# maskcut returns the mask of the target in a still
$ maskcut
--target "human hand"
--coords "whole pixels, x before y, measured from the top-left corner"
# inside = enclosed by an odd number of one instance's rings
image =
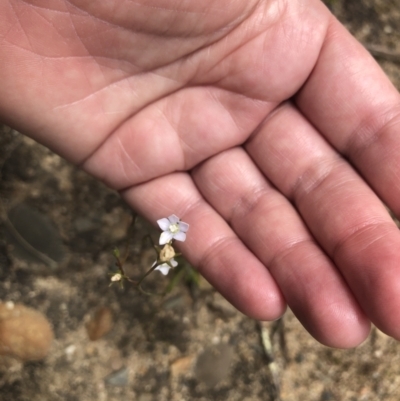
[[[180,248],[190,262],[237,308],[256,319],[277,319],[285,310],[285,300],[309,332],[323,344],[340,347],[356,346],[368,336],[370,320],[390,336],[400,339],[400,319],[396,318],[400,305],[400,234],[377,195],[399,216],[400,140],[395,129],[399,126],[399,94],[367,52],[345,30],[319,1],[260,1],[219,0],[174,2],[165,0],[107,1],[72,0],[68,2],[7,0],[0,3],[0,115],[3,121],[46,145],[118,191],[129,204],[151,221],[176,213],[191,226],[187,240]]]

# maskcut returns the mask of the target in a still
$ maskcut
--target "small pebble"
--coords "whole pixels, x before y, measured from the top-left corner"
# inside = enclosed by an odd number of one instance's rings
[[[185,356],[174,361],[171,365],[171,375],[172,377],[176,377],[187,374],[191,369],[193,364],[194,358],[193,356]]]
[[[125,367],[115,372],[113,372],[104,379],[106,384],[114,386],[122,387],[127,385],[128,383],[128,369]]]
[[[47,355],[50,349],[54,336],[52,328],[46,317],[41,313],[33,309],[20,304],[13,304],[12,302],[0,303],[0,355],[9,355],[18,358],[23,361],[36,361],[44,359]]]
[[[64,351],[66,355],[68,361],[72,361],[73,358],[76,351],[76,346],[72,344],[73,345],[69,345],[71,346],[66,347]]]
[[[393,28],[389,25],[385,25],[384,29],[383,29],[386,34],[391,34],[393,32]]]
[[[113,324],[113,317],[111,309],[107,307],[100,307],[95,313],[91,319],[86,325],[86,329],[90,340],[95,341],[101,338],[111,331]]]

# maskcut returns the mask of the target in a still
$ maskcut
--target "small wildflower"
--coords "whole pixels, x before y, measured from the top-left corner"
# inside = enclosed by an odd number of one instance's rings
[[[171,267],[175,267],[178,265],[178,261],[177,263],[174,258],[171,258],[168,262],[171,264],[169,265],[168,263],[164,263],[156,267],[155,270],[159,270],[163,275],[167,275],[168,274]],[[153,266],[158,262],[154,262],[152,266]]]
[[[163,218],[157,221],[158,225],[163,231],[160,237],[159,244],[162,245],[169,243],[173,239],[180,241],[185,241],[186,237],[186,233],[189,228],[189,224],[182,222],[176,215],[172,215],[167,218]]]

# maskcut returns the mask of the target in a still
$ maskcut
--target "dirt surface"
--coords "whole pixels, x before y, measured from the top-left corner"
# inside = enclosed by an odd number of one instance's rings
[[[0,252],[0,301],[24,304],[45,314],[52,324],[55,338],[44,361],[23,363],[8,356],[0,357],[0,401],[116,401],[126,400],[149,401],[210,401],[256,401],[281,400],[325,401],[336,400],[398,400],[400,392],[400,344],[374,329],[369,339],[355,350],[335,350],[320,345],[306,332],[289,311],[279,323],[261,324],[242,315],[233,308],[201,278],[197,288],[192,281],[178,284],[166,298],[144,296],[130,287],[109,286],[110,273],[114,272],[112,250],[115,245],[124,250],[131,216],[131,212],[116,194],[39,145],[6,127],[2,127],[0,137],[2,173],[0,187],[1,201]],[[358,1],[326,0],[327,4],[352,33],[371,50],[396,86],[400,89],[400,0],[368,0]],[[136,277],[144,273],[154,258],[152,250],[140,240],[147,233],[158,235],[148,223],[139,220],[136,232],[130,236],[130,256],[125,266],[128,273]],[[157,290],[168,281],[157,272],[147,282],[148,289]]]

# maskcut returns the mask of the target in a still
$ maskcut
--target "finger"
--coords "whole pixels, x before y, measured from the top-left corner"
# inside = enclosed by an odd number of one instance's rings
[[[318,61],[308,81],[297,97],[296,102],[299,108],[337,150],[351,161],[365,179],[392,210],[400,217],[400,166],[398,162],[400,158],[400,97],[398,92],[378,65],[368,53],[336,20],[330,28]]]
[[[379,199],[351,167],[342,159],[336,153],[294,107],[288,104],[275,112],[265,123],[260,130],[249,142],[246,148],[255,162],[284,195],[294,203],[312,233],[340,270],[364,311],[380,329],[395,337],[400,339],[400,320],[395,312],[400,306],[400,236],[397,228]]]
[[[236,233],[267,267],[281,289],[290,307],[310,333],[318,340],[327,345],[346,348],[357,345],[365,339],[369,331],[369,323],[340,274],[330,260],[315,242],[290,202],[272,187],[268,183],[242,148],[237,148],[222,153],[205,162],[193,172],[194,179],[201,192],[217,211],[229,222]]]
[[[247,315],[260,320],[274,320],[281,316],[285,309],[285,302],[279,289],[270,274],[263,265],[247,248],[227,224],[204,200],[198,191],[189,175],[184,173],[175,173],[123,191],[122,196],[132,207],[151,221],[175,214],[191,225],[185,242],[176,243],[189,262],[199,269],[200,273],[237,308]]]

